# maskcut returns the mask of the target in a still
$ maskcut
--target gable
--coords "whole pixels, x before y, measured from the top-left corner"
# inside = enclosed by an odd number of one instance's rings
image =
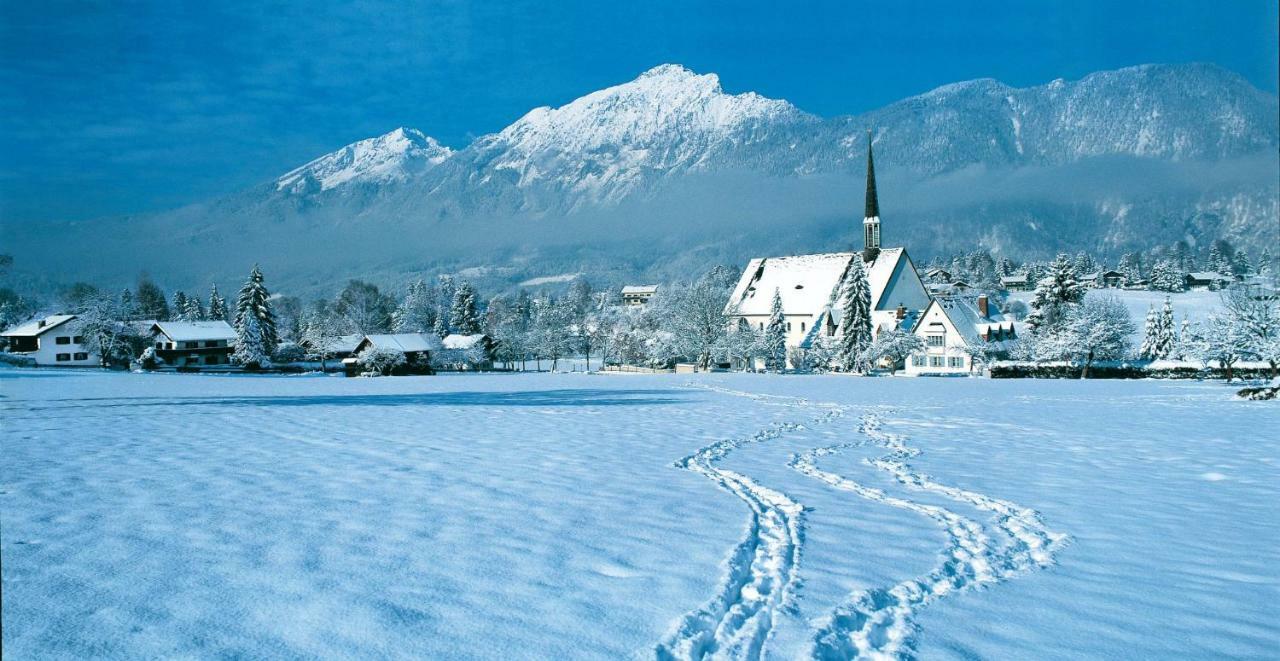
[[[930,297],[912,262],[904,249],[880,292],[874,306],[874,310],[890,310],[902,306],[909,310],[918,310],[927,307],[930,302]]]

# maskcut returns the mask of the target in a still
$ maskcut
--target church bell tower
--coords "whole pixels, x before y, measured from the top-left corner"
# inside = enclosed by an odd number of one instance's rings
[[[865,206],[865,211],[863,223],[864,235],[864,246],[863,253],[864,261],[872,261],[879,254],[881,243],[881,233],[872,148],[871,143],[872,135],[869,129],[867,135],[867,172]]]

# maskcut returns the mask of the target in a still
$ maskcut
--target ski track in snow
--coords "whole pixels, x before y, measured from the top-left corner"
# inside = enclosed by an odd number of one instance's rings
[[[676,462],[676,466],[703,475],[744,502],[750,511],[746,536],[726,559],[726,575],[718,595],[704,606],[685,615],[654,651],[658,659],[695,659],[712,658],[761,659],[773,625],[775,613],[785,608],[796,585],[801,543],[803,507],[784,494],[761,485],[747,476],[716,466],[717,462],[742,445],[762,442],[829,422],[844,414],[844,407],[820,405],[827,410],[807,424],[788,422],[775,423],[748,437],[717,441]],[[795,408],[805,408],[805,400],[767,396],[699,385],[705,389]]]
[[[831,613],[820,626],[814,638],[811,654],[816,659],[872,658],[907,658],[914,655],[915,615],[918,610],[952,592],[999,583],[1024,572],[1053,565],[1055,553],[1068,542],[1068,536],[1048,530],[1035,511],[1001,499],[935,482],[928,476],[914,471],[907,461],[921,452],[906,445],[904,436],[884,431],[881,416],[873,411],[864,415],[860,430],[863,440],[811,450],[793,457],[790,465],[801,473],[871,501],[916,512],[939,523],[949,539],[937,566],[925,576],[905,580],[895,585],[857,592]],[[895,496],[818,468],[816,459],[869,443],[888,449],[889,454],[866,463],[891,475],[897,482],[912,490],[931,492],[993,514],[992,524],[999,535],[992,536],[983,524],[942,507]]]
[[[1052,566],[1055,553],[1068,542],[1069,536],[1049,530],[1034,510],[976,492],[939,483],[912,469],[908,462],[921,451],[907,446],[903,435],[885,432],[882,416],[873,409],[862,416],[859,440],[813,449],[793,456],[788,465],[802,474],[871,501],[915,512],[938,523],[949,538],[936,567],[925,576],[908,579],[891,586],[855,592],[818,624],[809,654],[816,659],[874,658],[879,659],[911,658],[915,651],[915,614],[923,607],[953,592],[995,584],[1032,570]],[[748,477],[714,465],[738,447],[775,438],[841,417],[848,407],[798,398],[745,392],[702,384],[690,384],[711,391],[753,399],[767,405],[824,411],[809,425],[779,422],[745,439],[723,440],[706,447],[675,464],[704,475],[745,502],[752,511],[747,536],[730,554],[726,579],[719,595],[704,607],[685,616],[671,634],[655,650],[659,659],[761,658],[772,627],[774,613],[785,607],[797,581],[803,507],[783,494],[761,486]],[[859,483],[818,467],[818,459],[869,443],[889,450],[888,454],[864,462],[892,476],[897,483],[913,491],[929,492],[994,515],[987,525],[940,506],[919,502]]]

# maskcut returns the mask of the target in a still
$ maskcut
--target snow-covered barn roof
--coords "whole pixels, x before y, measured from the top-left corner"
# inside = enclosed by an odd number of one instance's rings
[[[237,336],[234,329],[225,321],[219,320],[215,321],[158,321],[153,323],[153,328],[157,329],[173,342],[188,341],[234,340]]]
[[[465,350],[470,349],[481,343],[486,339],[486,335],[482,333],[468,335],[454,334],[447,335],[442,341],[443,348],[454,350]]]
[[[853,252],[829,253],[752,259],[737,284],[726,308],[726,313],[744,315],[768,315],[771,311],[774,290],[780,291],[784,314],[818,314],[838,297],[839,287],[853,258],[861,259],[861,253]],[[880,251],[874,260],[866,264],[873,310],[879,306],[881,297],[905,253],[904,248],[885,248]]]
[[[2,335],[6,337],[36,337],[75,318],[75,315],[52,315],[47,317],[31,320],[4,331]]]
[[[361,345],[367,342],[377,348],[398,350],[406,353],[438,350],[441,346],[440,340],[436,335],[428,333],[401,333],[399,334],[372,334],[364,336]]]

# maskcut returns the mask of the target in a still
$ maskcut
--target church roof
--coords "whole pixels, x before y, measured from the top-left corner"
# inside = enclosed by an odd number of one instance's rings
[[[861,253],[851,252],[840,252],[751,259],[739,280],[726,308],[726,313],[746,315],[770,315],[774,290],[781,294],[784,314],[817,315],[837,299],[840,285],[853,258],[862,258]],[[881,297],[906,250],[902,248],[881,249],[875,260],[865,264],[871,293],[873,311],[879,304]]]

